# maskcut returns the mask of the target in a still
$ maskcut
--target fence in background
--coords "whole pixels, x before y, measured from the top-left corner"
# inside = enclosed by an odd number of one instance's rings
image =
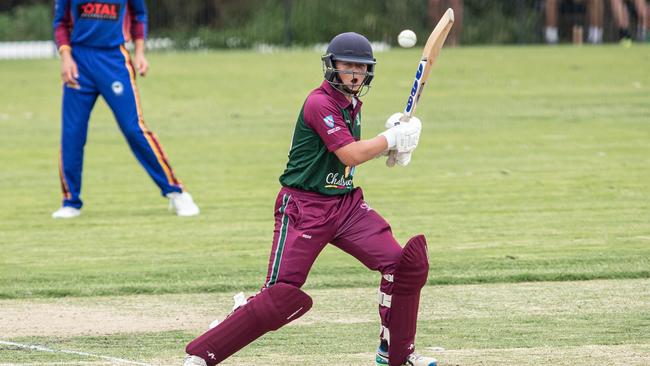
[[[51,58],[56,57],[57,51],[53,42],[49,41],[28,41],[24,42],[0,42],[0,60],[13,59],[34,59]]]
[[[152,47],[182,49],[209,48],[262,48],[282,46],[308,46],[326,42],[341,31],[355,31],[363,34],[373,41],[394,45],[398,31],[407,28],[414,30],[421,39],[426,38],[436,20],[430,15],[430,4],[437,0],[182,0],[145,0],[149,10],[150,38],[165,40],[167,47]],[[459,44],[533,44],[543,42],[544,0],[455,0],[463,3],[462,31],[459,37]],[[51,39],[53,0],[3,0],[0,4],[0,42],[23,41],[39,41]],[[25,45],[21,43],[13,46],[3,45],[1,56],[21,51],[25,55],[49,55],[51,49],[39,43]],[[615,41],[616,33],[612,25],[609,1],[605,1],[605,41]],[[586,25],[586,15],[571,15],[570,22]],[[562,30],[559,37],[566,42],[572,35]]]

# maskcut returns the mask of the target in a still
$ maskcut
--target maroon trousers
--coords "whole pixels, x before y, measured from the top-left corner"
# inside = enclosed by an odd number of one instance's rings
[[[392,295],[392,276],[401,257],[402,248],[394,238],[389,224],[363,200],[363,191],[358,187],[348,194],[337,196],[327,196],[317,193],[283,187],[278,194],[275,207],[275,226],[273,244],[268,267],[266,286],[269,287],[277,283],[286,283],[299,288],[303,285],[315,260],[324,247],[330,243],[356,258],[368,268],[380,272],[382,276],[380,287],[381,293]],[[380,305],[379,310],[382,326],[382,336],[390,321],[390,308]]]
[[[394,238],[387,222],[364,201],[362,191],[358,188],[347,194],[338,196],[329,196],[283,187],[279,193],[276,201],[274,238],[265,287],[246,304],[238,308],[218,325],[192,341],[186,348],[187,353],[203,358],[208,366],[214,366],[269,331],[275,330],[301,316],[311,308],[311,298],[300,290],[317,256],[327,244],[331,243],[356,258],[368,268],[381,272],[379,313],[382,325],[380,338],[388,340],[392,331],[396,336],[389,348],[391,365],[401,365],[409,353],[413,352],[420,288],[425,284],[428,271],[426,242],[423,236],[413,237],[403,250]],[[391,325],[391,306],[396,310],[393,315],[395,324]]]

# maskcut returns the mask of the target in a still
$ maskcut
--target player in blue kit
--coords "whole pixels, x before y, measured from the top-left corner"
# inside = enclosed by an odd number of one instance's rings
[[[62,124],[61,146],[59,157],[59,171],[63,196],[62,207],[51,215],[55,218],[71,218],[79,215],[82,204],[80,197],[84,146],[86,142],[89,117],[98,96],[102,96],[111,109],[134,155],[161,190],[162,195],[170,198],[170,205],[179,216],[191,216],[199,214],[199,209],[188,192],[184,192],[182,184],[175,175],[157,138],[145,125],[136,84],[136,70],[142,77],[148,72],[148,64],[144,52],[144,42],[147,31],[147,12],[144,0],[114,0],[106,1],[56,0],[53,27],[55,41],[61,56],[61,76],[63,81]],[[135,40],[134,63],[124,45],[130,39]]]

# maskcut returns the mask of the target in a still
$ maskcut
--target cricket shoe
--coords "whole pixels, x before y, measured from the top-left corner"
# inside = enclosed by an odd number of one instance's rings
[[[178,216],[193,216],[198,215],[200,211],[198,206],[194,202],[191,195],[187,192],[171,192],[166,195],[169,199],[169,206],[170,210],[174,210]]]
[[[207,366],[207,364],[205,360],[197,356],[195,356],[187,354],[184,360],[183,366]]]
[[[381,340],[381,342],[377,350],[376,359],[375,359],[377,366],[380,366],[389,365],[388,350],[388,344],[386,340]]]
[[[411,353],[407,358],[406,362],[401,366],[437,366],[437,359],[429,357],[421,356],[416,353]],[[385,340],[382,340],[378,348],[376,356],[376,362],[377,366],[382,366],[389,365],[388,344]]]
[[[405,366],[437,366],[437,360],[434,358],[430,357],[422,356],[414,352],[407,357],[407,361],[402,365]]]
[[[81,213],[80,209],[68,206],[63,206],[56,211],[52,213],[52,218],[73,218],[79,216]]]

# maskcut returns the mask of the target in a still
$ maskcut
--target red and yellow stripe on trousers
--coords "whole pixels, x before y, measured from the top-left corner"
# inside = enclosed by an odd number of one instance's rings
[[[134,93],[135,104],[137,109],[138,119],[138,124],[143,133],[143,134],[164,172],[168,182],[171,185],[182,187],[182,183],[176,178],[170,165],[168,162],[168,158],[154,133],[148,129],[144,121],[140,101],[140,99],[136,83],[136,74],[129,54],[124,46],[120,46],[120,49],[125,59],[125,65],[129,73],[131,85]]]
[[[63,168],[63,164],[62,149],[60,146],[59,155],[59,174],[62,193],[65,200],[70,200],[72,197],[71,193],[65,178]]]

